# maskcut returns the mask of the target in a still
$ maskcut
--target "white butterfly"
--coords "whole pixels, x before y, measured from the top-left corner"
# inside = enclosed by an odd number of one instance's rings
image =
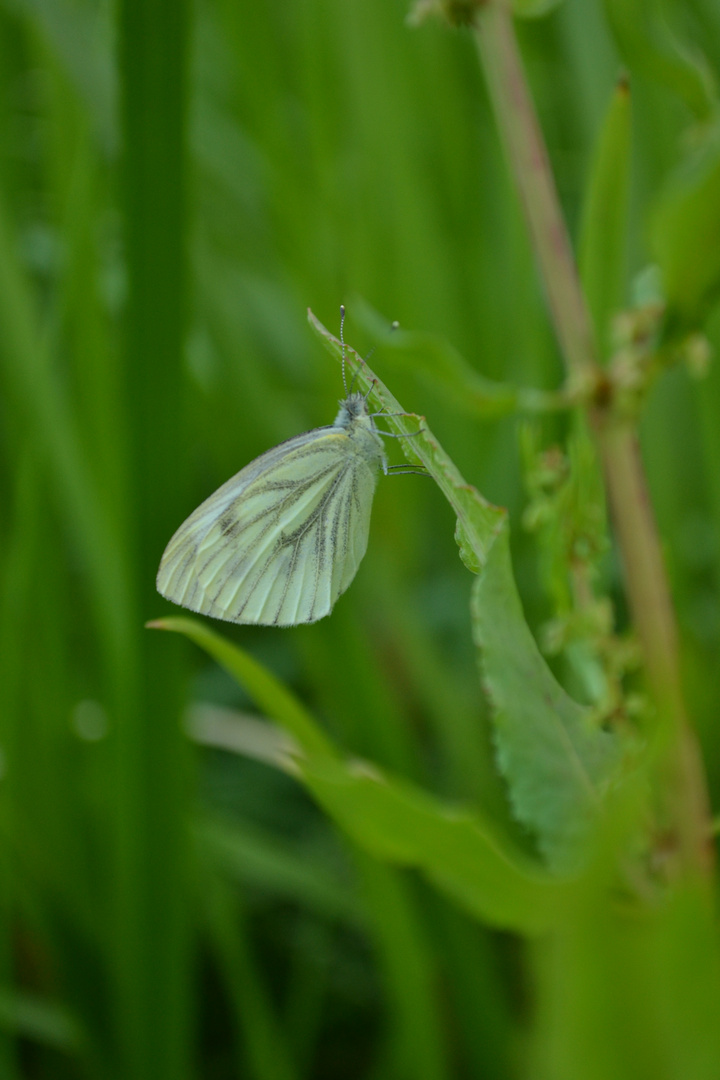
[[[197,612],[230,622],[284,626],[314,622],[328,614],[354,578],[367,547],[372,502],[379,471],[388,472],[383,443],[364,395],[347,391],[333,424],[315,429],[285,441],[254,460],[203,502],[179,528],[164,550],[157,577],[157,590],[170,601]]]

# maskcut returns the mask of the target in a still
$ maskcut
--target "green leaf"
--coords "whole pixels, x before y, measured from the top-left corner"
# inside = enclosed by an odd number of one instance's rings
[[[511,569],[507,533],[502,534],[490,554],[490,559],[473,586],[472,611],[474,636],[480,654],[485,684],[493,710],[499,766],[508,780],[511,801],[518,819],[537,835],[540,849],[552,865],[566,868],[575,864],[601,807],[603,794],[620,761],[618,739],[592,725],[589,710],[571,699],[555,679],[541,655],[524,618]]]
[[[474,636],[493,708],[499,766],[507,781],[512,805],[519,820],[537,836],[540,850],[554,868],[565,870],[577,864],[581,848],[602,805],[602,796],[618,765],[620,753],[617,737],[590,726],[590,711],[570,699],[547,667],[525,621],[509,562],[507,512],[488,503],[475,488],[466,483],[421,418],[404,413],[398,402],[358,355],[345,346],[346,363],[357,366],[353,375],[388,414],[383,420],[400,433],[421,430],[417,437],[400,441],[408,459],[420,461],[436,481],[458,516],[456,534],[464,564],[479,575],[473,590],[472,612]],[[342,355],[340,343],[309,313],[311,325],[337,359]]]
[[[304,779],[322,806],[360,845],[382,860],[418,869],[471,914],[498,927],[533,933],[549,928],[561,917],[562,901],[571,886],[550,877],[495,835],[492,826],[478,815],[446,804],[401,779],[393,778],[363,762],[304,769]]]
[[[631,100],[628,79],[621,79],[617,85],[606,114],[592,163],[584,203],[579,244],[579,268],[582,282],[594,324],[601,355],[607,355],[611,345],[609,330],[612,315],[619,310],[623,302],[626,265],[626,241],[631,142]]]
[[[172,618],[155,621],[151,626],[185,634],[209,653],[244,687],[254,701],[295,737],[300,747],[290,768],[332,818],[360,846],[385,862],[416,868],[473,915],[500,927],[531,933],[550,927],[560,914],[562,897],[571,886],[555,880],[497,835],[497,830],[482,817],[447,804],[409,784],[360,761],[344,761],[307,711],[277,679],[243,651],[192,618]]]
[[[461,560],[466,567],[471,573],[476,574],[480,573],[482,566],[479,560],[474,547],[472,538],[469,534],[459,518],[457,519],[455,533],[455,539],[458,546]]]
[[[421,418],[406,412],[356,353],[346,345],[344,354],[352,376],[386,414],[384,421],[399,434],[417,434],[402,443],[409,460],[425,465],[457,514],[460,543],[467,562],[480,573],[473,610],[475,633],[497,717],[499,758],[518,818],[538,834],[541,849],[555,867],[567,867],[601,802],[602,787],[616,759],[615,738],[587,727],[587,711],[570,700],[548,670],[524,621],[509,564],[506,512],[491,505],[464,480]],[[153,626],[185,633],[230,672],[268,715],[294,736],[299,748],[292,767],[330,815],[362,846],[385,860],[417,868],[476,915],[497,925],[530,931],[551,925],[560,888],[503,840],[482,816],[459,811],[372,766],[345,762],[310,715],[286,688],[249,655],[192,618],[159,619]],[[344,356],[340,343],[310,314],[311,325],[338,361]]]
[[[486,378],[475,370],[454,346],[438,335],[414,330],[407,330],[390,323],[364,300],[358,298],[352,306],[355,320],[372,335],[376,342],[381,343],[390,363],[410,369],[434,389],[439,391],[450,405],[464,414],[487,419],[520,412],[537,413],[566,407],[567,403],[561,394],[530,388],[520,388]]]
[[[481,567],[499,531],[506,527],[506,511],[491,504],[473,487],[465,481],[426,424],[425,418],[404,411],[401,405],[356,352],[346,345],[345,350],[346,362],[359,386],[368,393],[371,400],[384,414],[383,421],[396,435],[412,437],[400,440],[405,455],[411,463],[423,465],[433,477],[458,517],[458,526],[473,548],[475,562]],[[328,350],[338,361],[343,355],[341,344],[316,318],[311,311],[307,313],[310,325]]]
[[[667,21],[667,5],[657,0],[605,0],[605,13],[621,54],[631,70],[665,86],[679,97],[699,120],[708,120],[717,109],[717,95],[711,70],[704,57],[697,48],[686,45]]]
[[[87,1036],[77,1018],[62,1005],[25,992],[20,992],[10,987],[0,987],[0,1028],[22,1038],[28,1039],[64,1052],[76,1054],[86,1049]]]
[[[181,616],[158,619],[146,624],[149,628],[167,630],[184,634],[207,652],[245,689],[268,717],[273,719],[294,737],[303,752],[318,759],[334,757],[335,751],[310,714],[279,680],[247,653],[220,636],[198,620]]]
[[[655,207],[651,220],[651,239],[657,259],[662,271],[670,318],[684,325],[697,325],[720,292],[720,130],[715,130],[702,146],[678,171],[670,181]]]

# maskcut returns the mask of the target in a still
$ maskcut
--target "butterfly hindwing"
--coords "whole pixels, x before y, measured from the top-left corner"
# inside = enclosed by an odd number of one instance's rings
[[[177,531],[165,550],[158,575],[158,591],[174,602],[198,612],[232,622],[283,625],[312,622],[326,615],[353,579],[366,548],[377,469],[343,428],[333,426],[310,431],[274,448],[251,463],[206,500]]]

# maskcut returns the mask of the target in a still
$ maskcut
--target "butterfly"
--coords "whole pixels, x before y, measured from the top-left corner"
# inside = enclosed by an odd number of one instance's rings
[[[170,601],[199,613],[235,623],[289,626],[314,622],[329,614],[338,598],[350,586],[367,548],[371,511],[377,477],[393,468],[387,464],[383,442],[367,403],[368,395],[346,390],[334,422],[291,438],[256,458],[205,500],[175,532],[163,553],[157,577],[157,590]],[[343,381],[345,385],[343,328],[344,312],[341,308],[341,341],[343,345]]]

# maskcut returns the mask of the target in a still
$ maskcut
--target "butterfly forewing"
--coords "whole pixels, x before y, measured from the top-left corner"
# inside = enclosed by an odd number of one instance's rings
[[[352,580],[366,549],[377,467],[382,460],[381,440],[368,452],[369,442],[350,438],[345,428],[334,426],[314,430],[287,441],[258,458],[220,488],[192,514],[171,539],[162,558],[157,581],[158,590],[170,600],[198,612],[233,622],[288,625],[315,621],[327,614]]]

